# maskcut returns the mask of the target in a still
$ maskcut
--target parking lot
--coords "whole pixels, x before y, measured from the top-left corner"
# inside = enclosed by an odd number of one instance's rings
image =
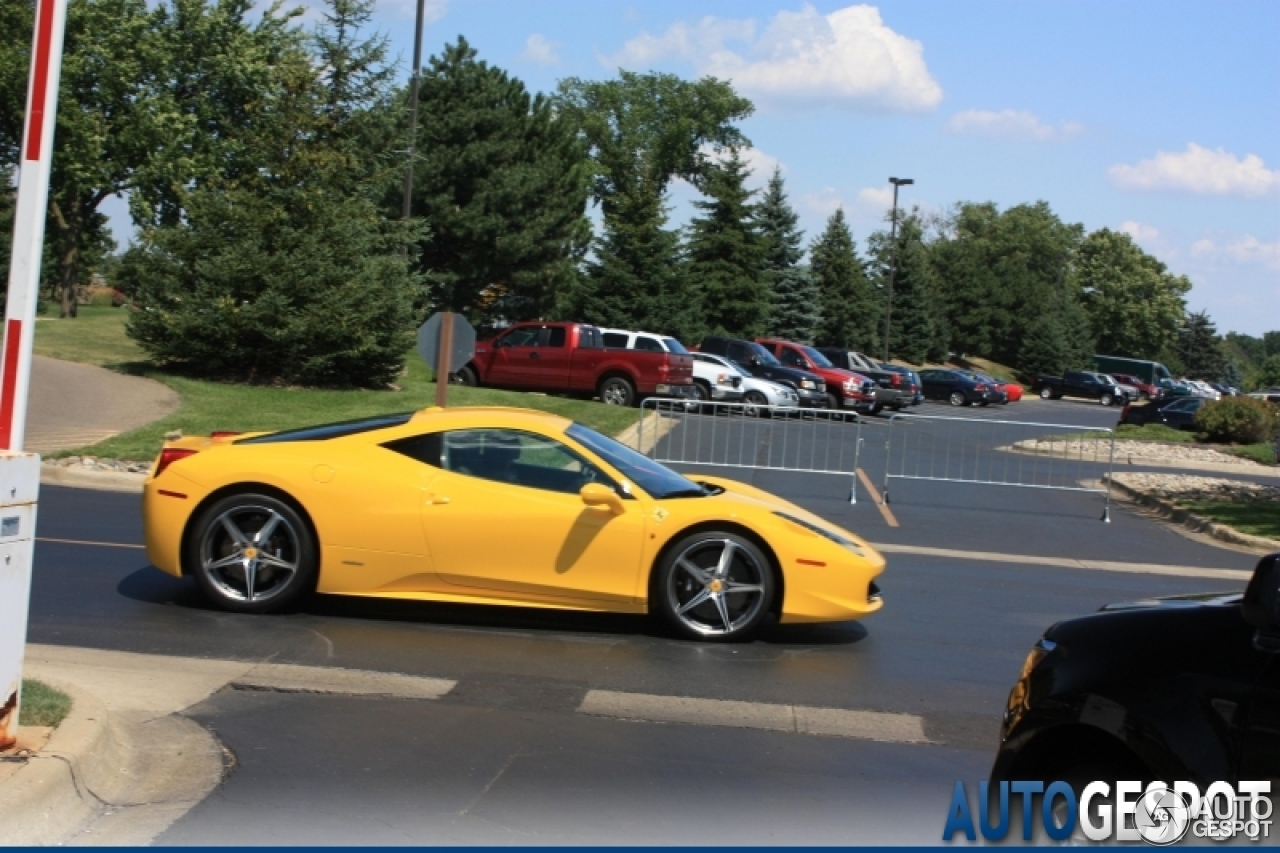
[[[48,487],[42,498],[30,642],[193,658],[252,660],[407,674],[457,682],[444,698],[432,701],[224,689],[187,713],[216,733],[233,758],[225,784],[156,840],[162,843],[875,843],[937,843],[954,782],[976,782],[989,772],[1005,697],[1027,651],[1046,626],[1113,601],[1184,592],[1241,589],[1254,557],[1197,542],[1122,507],[1103,525],[1098,494],[931,482],[896,483],[890,516],[866,493],[850,505],[846,477],[742,469],[720,472],[766,488],[859,533],[886,551],[885,609],[856,624],[769,627],[752,643],[720,645],[681,641],[650,619],[323,597],[281,616],[255,617],[210,610],[191,583],[152,570],[136,546],[142,540],[134,496]],[[1110,427],[1117,413],[1091,404],[1031,402],[973,410],[925,404],[916,413]],[[864,423],[861,466],[874,484],[882,478],[884,417]],[[812,718],[821,711],[875,713],[838,716],[839,726],[817,734],[767,721]]]

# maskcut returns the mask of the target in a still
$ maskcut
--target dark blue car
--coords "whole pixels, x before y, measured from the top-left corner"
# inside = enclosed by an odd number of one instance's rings
[[[1142,405],[1127,405],[1122,412],[1120,423],[1138,426],[1149,424],[1160,424],[1177,429],[1191,431],[1196,430],[1195,417],[1197,412],[1208,400],[1202,397],[1175,397],[1170,399],[1152,402]]]
[[[919,371],[925,398],[946,401],[953,406],[986,405],[998,401],[1000,394],[990,382],[981,381],[977,376],[966,371],[940,368],[932,368]]]

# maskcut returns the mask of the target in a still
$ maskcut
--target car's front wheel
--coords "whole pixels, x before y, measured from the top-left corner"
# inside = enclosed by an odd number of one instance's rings
[[[752,390],[746,393],[744,399],[744,406],[743,413],[749,417],[756,417],[761,415],[765,411],[768,404],[768,400],[762,392]]]
[[[753,542],[734,532],[710,530],[687,535],[669,550],[655,571],[651,596],[655,609],[683,635],[694,640],[731,641],[744,639],[757,629],[770,610],[775,594],[775,580],[769,560]]]
[[[201,512],[188,536],[186,565],[204,594],[220,607],[234,612],[257,613],[280,609],[314,588],[318,565],[317,546],[310,528],[291,505],[272,496],[253,493],[243,493],[222,498]]]
[[[1113,404],[1115,399],[1113,395],[1108,393],[1103,393],[1099,399],[1100,404],[1105,407],[1109,407]]]

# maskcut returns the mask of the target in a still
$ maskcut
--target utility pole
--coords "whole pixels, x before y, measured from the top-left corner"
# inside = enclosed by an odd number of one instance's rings
[[[884,354],[883,361],[888,363],[890,355],[890,341],[893,289],[896,276],[896,260],[897,250],[896,233],[898,198],[898,191],[900,186],[914,184],[914,179],[890,177],[889,181],[893,186],[893,204],[891,218],[891,266],[887,293],[884,340]]]
[[[423,35],[426,0],[418,0],[416,13],[415,36],[413,54],[413,71],[410,94],[410,129],[406,172],[402,205],[402,220],[409,220],[411,213],[411,199],[413,187],[415,145],[418,126],[418,116],[422,42]]]

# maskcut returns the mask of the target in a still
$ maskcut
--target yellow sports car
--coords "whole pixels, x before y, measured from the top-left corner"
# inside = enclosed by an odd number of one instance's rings
[[[207,597],[228,610],[259,613],[282,607],[307,592],[661,615],[686,636],[702,639],[740,639],[752,633],[771,612],[784,623],[852,620],[881,608],[876,578],[885,562],[865,541],[784,500],[749,486],[717,477],[687,478],[578,423],[537,411],[484,407],[423,410],[267,434],[218,433],[166,442],[145,485],[143,506],[147,555],[153,565],[174,576],[193,576]]]

